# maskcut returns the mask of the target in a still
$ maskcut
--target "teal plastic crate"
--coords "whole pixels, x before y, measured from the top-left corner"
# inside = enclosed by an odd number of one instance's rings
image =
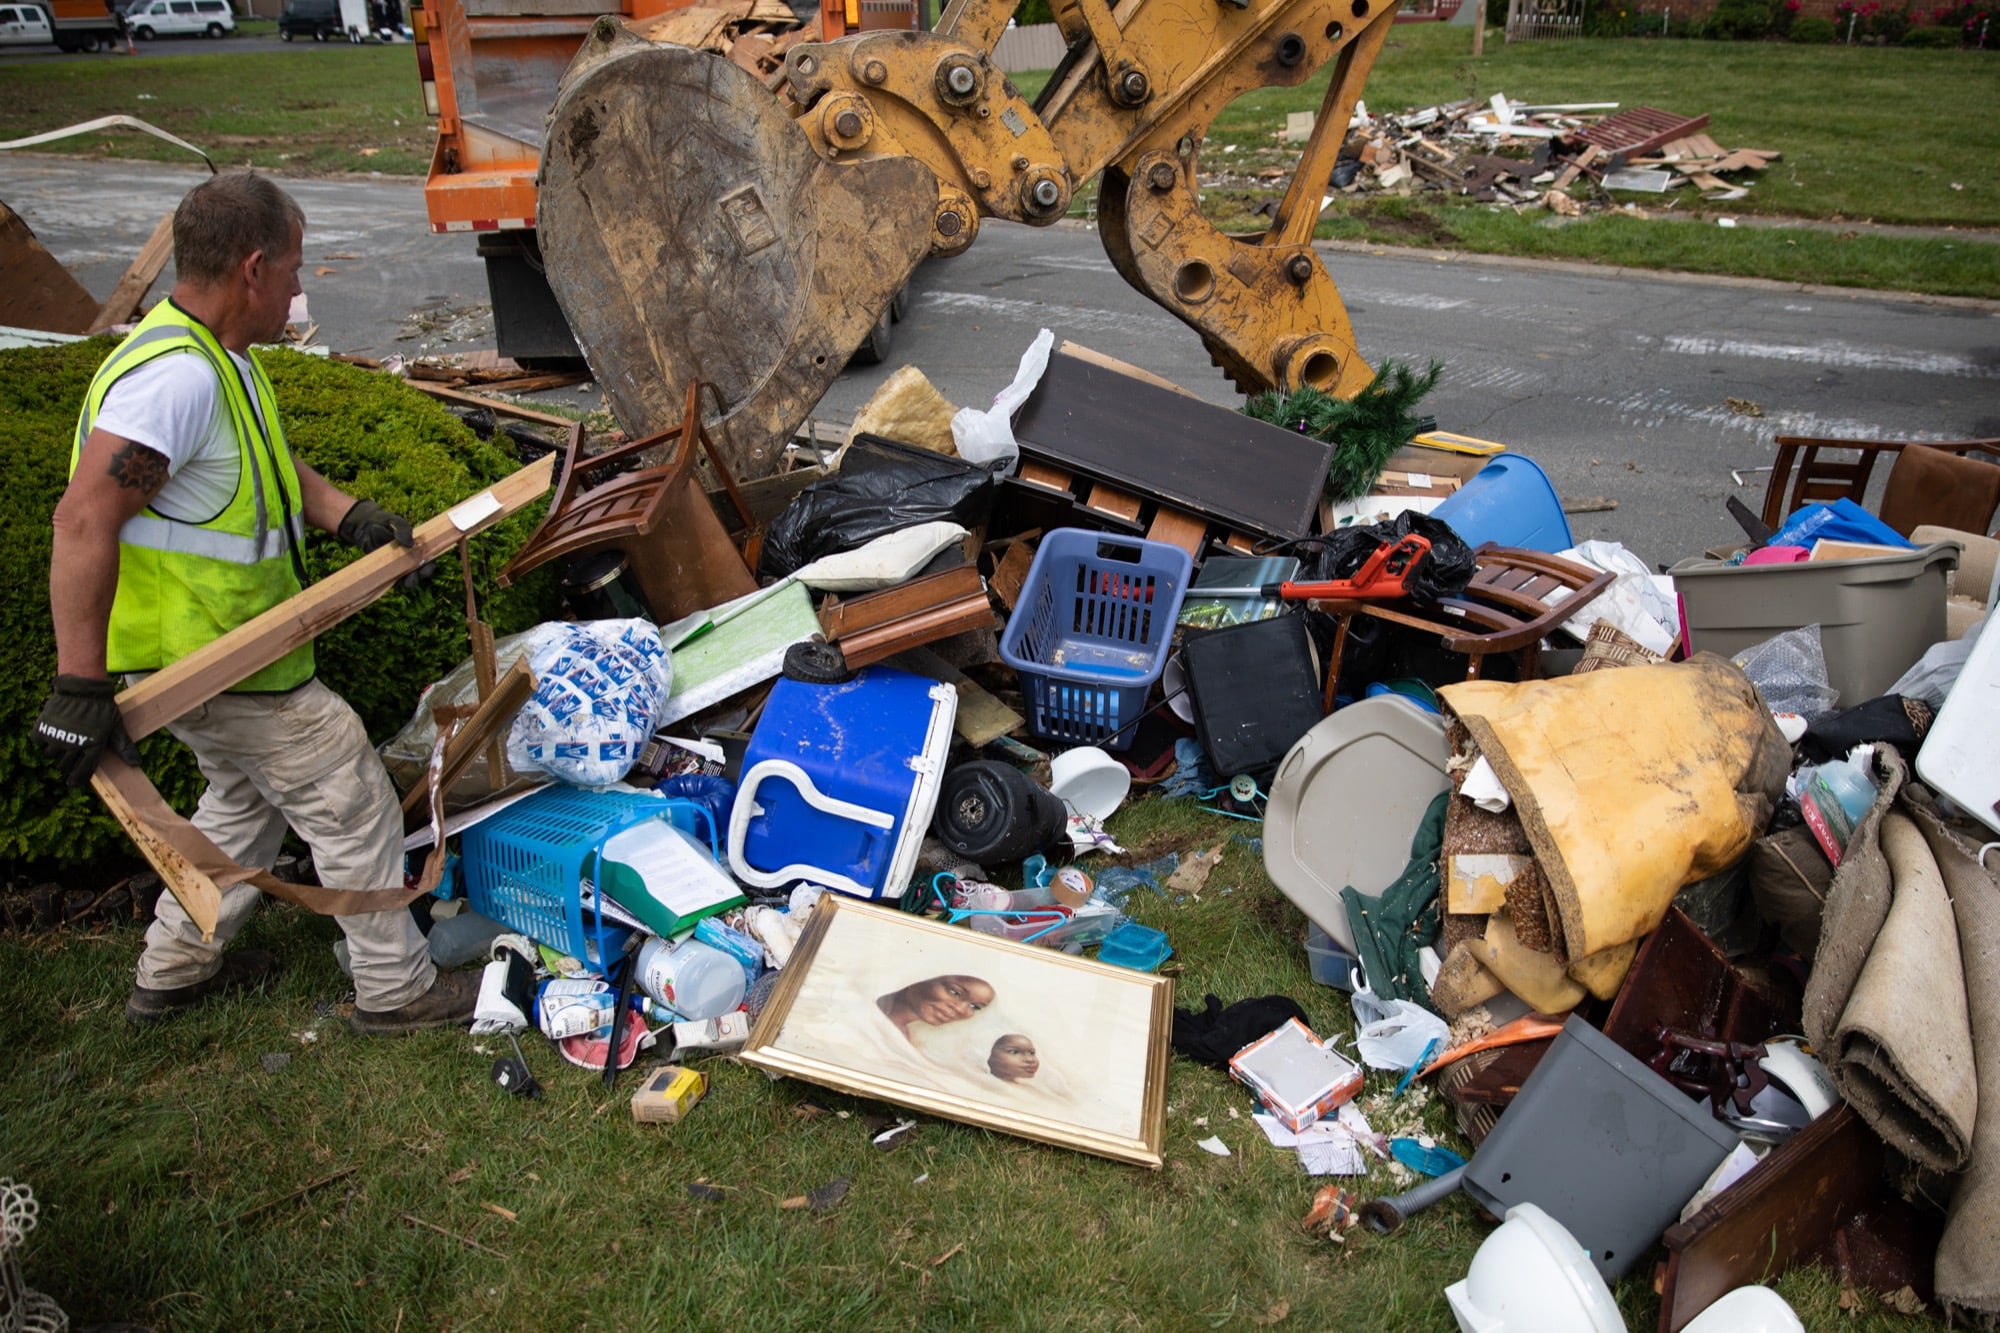
[[[598,855],[607,839],[649,820],[659,818],[715,847],[716,833],[709,810],[693,801],[631,793],[601,792],[556,785],[533,794],[464,832],[461,844],[465,886],[472,909],[542,943],[576,957],[598,973],[607,973],[621,956],[630,931],[584,908],[581,896],[582,869],[586,859]]]

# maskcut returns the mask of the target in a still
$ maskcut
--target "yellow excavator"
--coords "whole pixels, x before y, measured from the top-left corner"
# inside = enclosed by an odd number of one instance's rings
[[[1100,173],[1097,226],[1112,264],[1127,281],[1196,330],[1216,363],[1243,392],[1308,386],[1351,397],[1371,380],[1337,289],[1310,243],[1325,188],[1363,84],[1393,21],[1397,0],[1064,0],[1053,6],[1068,52],[1032,105],[991,60],[1016,0],[952,0],[933,31],[866,32],[789,47],[775,91],[721,55],[647,40],[617,18],[599,18],[563,78],[545,128],[538,179],[540,244],[550,286],[622,426],[635,437],[678,425],[691,381],[703,384],[708,430],[738,476],[763,475],[924,258],[964,252],[987,217],[1044,226],[1064,217],[1078,188]],[[1331,62],[1333,71],[1312,135],[1265,234],[1247,238],[1221,233],[1200,210],[1197,165],[1207,126],[1232,100],[1256,87],[1300,85]]]

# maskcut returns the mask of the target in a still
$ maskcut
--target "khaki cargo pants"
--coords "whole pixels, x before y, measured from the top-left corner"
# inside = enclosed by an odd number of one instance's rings
[[[274,865],[288,823],[308,845],[321,883],[337,888],[384,888],[403,884],[403,821],[394,789],[357,716],[346,702],[316,679],[286,694],[221,694],[173,722],[167,729],[192,749],[208,784],[191,821],[229,857],[250,868],[267,869]],[[424,938],[405,906],[386,911],[335,918],[347,937],[358,1006],[374,1012],[398,1008],[428,991],[436,975]],[[239,884],[224,890],[214,942],[206,943],[172,894],[162,893],[137,968],[138,985],[154,989],[177,988],[204,980],[218,971],[223,948],[245,924],[262,894],[254,888]]]

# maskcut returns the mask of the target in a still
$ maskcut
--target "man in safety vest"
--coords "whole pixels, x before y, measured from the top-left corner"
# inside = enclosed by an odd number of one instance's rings
[[[86,784],[107,744],[132,764],[139,758],[119,719],[114,675],[161,669],[300,591],[306,579],[301,543],[308,523],[366,550],[413,542],[410,524],[371,501],[353,499],[288,453],[269,380],[248,349],[281,336],[299,284],[304,217],[294,199],[266,178],[245,172],[216,175],[184,197],[174,217],[175,287],[98,369],[80,415],[67,490],[55,511],[50,590],[60,674],[36,727],[38,741],[74,787]],[[309,642],[168,726],[191,749],[208,783],[192,822],[232,859],[258,869],[273,865],[288,823],[309,845],[322,883],[339,888],[391,888],[403,884],[402,819],[394,790],[353,709],[317,679]],[[347,938],[357,1000],[352,1025],[366,1034],[470,1023],[478,973],[438,973],[408,909],[336,917]],[[257,906],[258,890],[241,884],[224,890],[214,941],[207,944],[175,898],[161,895],[125,1013],[134,1023],[153,1023],[220,992],[262,985],[278,971],[275,956],[258,950],[222,951]]]

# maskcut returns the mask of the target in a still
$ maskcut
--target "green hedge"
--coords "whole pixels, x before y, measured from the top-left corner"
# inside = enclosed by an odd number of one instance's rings
[[[1834,41],[1837,34],[1835,25],[1832,20],[1820,17],[1802,17],[1794,21],[1787,35],[1788,42],[1799,44],[1827,44]]]
[[[0,351],[0,419],[7,422],[1,465],[0,617],[14,629],[0,644],[0,756],[0,857],[73,866],[128,849],[115,822],[89,792],[68,792],[29,738],[54,673],[54,640],[47,595],[52,511],[64,488],[76,416],[90,378],[114,342],[98,339],[53,348]],[[442,406],[393,378],[299,353],[259,352],[277,390],[282,418],[295,453],[345,490],[421,521],[488,486],[518,466],[505,445],[481,441]],[[351,701],[378,741],[405,722],[423,688],[467,656],[462,576],[455,554],[440,561],[436,579],[416,593],[395,591],[317,640],[319,675]],[[545,505],[537,502],[470,545],[482,616],[502,635],[554,615],[558,598],[549,569],[502,591],[492,576],[530,534]],[[175,808],[190,811],[203,783],[189,753],[163,732],[140,743],[147,772]],[[320,578],[360,554],[322,533],[308,538],[308,567]]]
[[[1903,35],[1900,46],[1923,49],[1956,49],[1961,43],[1961,33],[1957,28],[1942,26],[1921,26],[1912,28]]]

